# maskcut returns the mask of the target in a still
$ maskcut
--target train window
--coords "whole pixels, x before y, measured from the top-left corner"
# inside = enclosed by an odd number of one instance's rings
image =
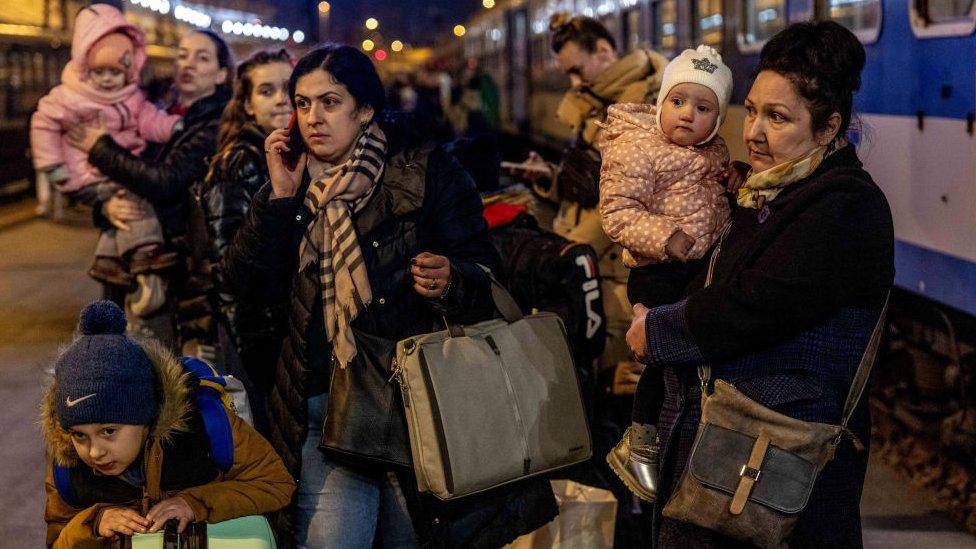
[[[880,33],[882,12],[880,0],[829,0],[826,6],[827,12],[827,17],[845,26],[855,33],[863,43],[872,43],[876,41]]]
[[[549,58],[550,47],[547,35],[532,38],[531,51],[530,50],[531,59],[531,67],[534,75],[546,69]]]
[[[912,28],[915,36],[922,38],[969,35],[976,29],[976,0],[912,0],[909,4],[910,19]]]
[[[620,20],[616,13],[599,18],[599,20],[606,28],[612,37],[614,37],[618,47],[622,45],[620,42]]]
[[[672,55],[676,52],[677,46],[677,4],[676,0],[656,0],[652,6],[652,11],[654,24],[652,41],[654,49],[665,55]]]
[[[697,0],[697,20],[696,37],[700,43],[709,45],[720,49],[723,35],[723,29],[722,0]]]
[[[757,53],[768,39],[787,26],[787,8],[785,0],[741,0],[737,5],[739,10],[738,19],[740,23],[737,38],[740,51],[747,53]]]
[[[39,88],[47,86],[47,83],[45,67],[45,55],[38,51],[33,54],[32,63],[32,84]]]
[[[642,40],[641,15],[639,8],[634,8],[624,13],[625,38],[625,42],[624,46],[626,51],[631,51],[635,49],[640,45]]]

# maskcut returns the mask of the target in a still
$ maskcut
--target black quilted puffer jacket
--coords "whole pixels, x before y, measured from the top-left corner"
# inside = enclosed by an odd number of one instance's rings
[[[205,213],[210,240],[210,249],[214,280],[214,295],[220,319],[233,340],[242,364],[252,385],[263,392],[270,390],[275,366],[284,334],[285,305],[275,307],[240,298],[226,282],[223,261],[226,250],[243,224],[254,197],[268,179],[268,173],[263,147],[266,136],[257,125],[246,125],[236,139],[221,150],[213,160],[203,188],[202,205]]]
[[[391,145],[381,182],[368,203],[353,217],[373,293],[373,301],[352,324],[359,330],[394,340],[431,331],[442,324],[442,315],[455,322],[467,323],[492,317],[490,282],[478,263],[500,273],[499,258],[489,241],[481,201],[471,179],[451,156],[440,149],[398,150]],[[245,222],[226,253],[224,263],[228,280],[240,295],[268,303],[288,303],[287,334],[283,344],[271,395],[269,437],[296,479],[301,477],[301,452],[307,425],[307,399],[311,386],[319,382],[308,374],[327,375],[331,350],[325,338],[318,271],[315,266],[297,273],[299,243],[313,217],[302,202],[309,182],[307,174],[295,198],[270,200],[270,184],[256,194]],[[418,494],[411,470],[397,470],[419,540],[426,547],[499,547],[553,519],[558,510],[548,480],[535,479],[446,504]],[[445,300],[427,300],[413,291],[408,260],[423,251],[448,256],[452,265],[452,288]],[[362,367],[354,361],[348,368]]]

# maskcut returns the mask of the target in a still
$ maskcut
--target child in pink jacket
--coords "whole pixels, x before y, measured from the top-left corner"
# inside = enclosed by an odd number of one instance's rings
[[[34,167],[62,192],[79,202],[87,204],[105,201],[123,187],[109,180],[87,162],[87,154],[68,145],[64,137],[69,129],[80,123],[99,117],[115,141],[135,154],[142,153],[148,141],[163,143],[168,141],[180,117],[158,110],[145,96],[138,86],[138,75],[147,58],[145,37],[138,28],[128,23],[120,11],[109,5],[96,4],[81,9],[75,21],[70,61],[62,72],[62,82],[41,99],[31,121],[31,147]],[[149,203],[141,199],[140,204],[147,215],[143,220],[129,223],[130,230],[105,230],[100,237],[90,275],[100,281],[127,286],[132,284],[132,275],[165,269],[175,264],[176,254],[162,251],[164,233]]]
[[[641,104],[621,104],[610,106],[601,144],[603,161],[601,170],[600,207],[603,227],[610,239],[623,245],[623,263],[633,269],[628,280],[628,297],[633,305],[639,303],[650,308],[679,301],[694,268],[686,262],[697,262],[721,235],[731,216],[724,185],[730,157],[723,139],[716,134],[725,116],[732,89],[731,71],[722,62],[721,56],[711,47],[701,46],[696,50],[686,50],[666,66],[656,106]],[[634,494],[650,502],[656,498],[657,455],[656,424],[663,396],[663,381],[659,372],[644,371],[636,391],[631,426],[606,459]]]

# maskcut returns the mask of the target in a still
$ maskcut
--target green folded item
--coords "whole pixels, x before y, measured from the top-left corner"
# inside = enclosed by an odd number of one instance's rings
[[[206,545],[207,549],[276,549],[274,537],[269,524],[264,516],[258,515],[251,515],[222,522],[205,525]],[[131,549],[159,549],[164,547],[164,531],[151,534],[136,534],[131,537]],[[188,539],[187,533],[193,530],[203,530],[198,528],[187,528],[175,547],[187,547],[204,546],[195,544],[193,540]]]

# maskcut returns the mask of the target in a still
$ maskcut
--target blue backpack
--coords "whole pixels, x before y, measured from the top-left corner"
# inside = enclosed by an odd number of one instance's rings
[[[234,444],[228,411],[234,409],[230,396],[225,390],[227,382],[217,369],[209,363],[195,357],[183,356],[180,360],[185,370],[199,381],[199,388],[196,393],[196,405],[205,427],[209,442],[209,452],[211,460],[223,473],[228,473],[234,462]],[[70,468],[54,463],[52,472],[54,484],[62,500],[69,505],[76,508],[81,507],[73,493],[70,480]]]

